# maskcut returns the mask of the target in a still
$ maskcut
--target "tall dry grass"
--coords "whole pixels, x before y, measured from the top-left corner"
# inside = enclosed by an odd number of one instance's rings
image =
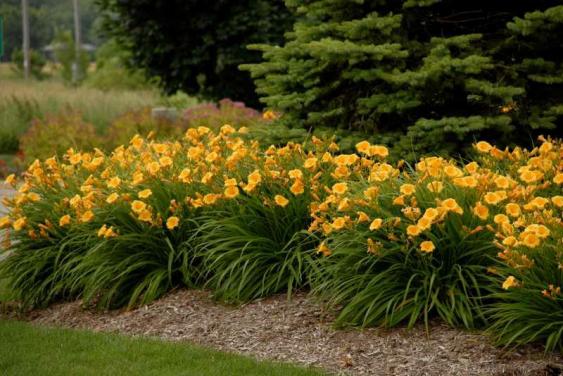
[[[18,139],[28,128],[32,119],[67,110],[76,111],[82,114],[84,120],[94,125],[97,131],[102,132],[115,117],[127,111],[153,105],[158,102],[160,97],[157,91],[151,90],[127,91],[102,91],[97,89],[84,87],[70,87],[56,80],[37,81],[35,80],[25,81],[13,74],[8,64],[0,64],[0,154],[15,152],[18,148]]]

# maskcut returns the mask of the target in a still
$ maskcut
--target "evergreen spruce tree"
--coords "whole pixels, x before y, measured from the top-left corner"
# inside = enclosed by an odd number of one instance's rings
[[[493,0],[286,0],[286,4],[298,17],[292,31],[286,34],[285,44],[281,46],[255,45],[250,47],[263,51],[262,63],[240,66],[252,74],[263,102],[269,107],[282,111],[287,122],[311,128],[326,126],[363,131],[393,146],[397,156],[413,158],[425,152],[458,153],[476,139],[488,139],[500,144],[529,143],[539,133],[556,133],[563,122],[563,7],[561,0],[515,1]]]

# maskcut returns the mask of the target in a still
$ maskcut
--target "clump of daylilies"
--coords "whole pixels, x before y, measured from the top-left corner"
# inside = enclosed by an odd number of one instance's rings
[[[309,231],[319,231],[329,240],[334,233],[344,231],[356,231],[367,235],[366,248],[369,253],[376,253],[382,238],[417,246],[421,253],[431,254],[437,247],[429,237],[433,228],[449,221],[465,218],[464,229],[465,233],[489,232],[494,235],[494,244],[500,251],[498,257],[509,265],[520,269],[534,267],[527,254],[550,244],[559,249],[557,255],[563,263],[563,244],[561,239],[563,199],[563,150],[560,143],[541,139],[541,146],[530,151],[519,149],[501,151],[484,141],[476,143],[475,148],[480,154],[480,163],[476,161],[461,166],[454,161],[438,157],[423,158],[411,169],[401,169],[379,161],[379,157],[386,156],[386,149],[363,142],[357,145],[358,155],[332,157],[334,167],[330,175],[337,180],[332,187],[325,187],[327,194],[324,200],[311,203],[312,222]],[[502,285],[506,289],[517,286],[519,282],[510,275]],[[330,248],[325,240],[319,247],[319,252],[330,256]]]
[[[144,234],[167,239],[174,249],[187,240],[179,236],[203,213],[210,217],[231,207],[245,205],[252,199],[283,217],[297,204],[308,206],[309,217],[302,228],[318,241],[310,252],[318,266],[309,270],[318,274],[308,279],[313,289],[344,305],[342,323],[392,325],[406,320],[410,324],[436,313],[451,325],[472,326],[490,321],[482,307],[496,300],[484,296],[497,294],[497,301],[515,291],[536,297],[563,316],[561,289],[563,261],[562,222],[563,149],[560,141],[541,138],[541,145],[530,151],[518,148],[501,150],[483,141],[474,144],[477,160],[465,164],[439,157],[425,157],[412,166],[402,161],[395,165],[386,161],[388,148],[363,141],[356,145],[357,153],[341,154],[335,142],[312,138],[307,146],[291,143],[285,146],[262,149],[258,143],[241,137],[247,131],[225,125],[217,134],[204,127],[189,129],[182,140],[162,142],[137,136],[108,155],[99,150],[84,152],[70,150],[62,157],[33,162],[18,185],[12,175],[5,181],[18,189],[18,195],[5,201],[11,213],[0,220],[0,228],[13,229],[14,249],[20,256],[32,251],[34,242],[44,245],[62,244],[70,234],[80,234],[86,242],[98,241],[124,248],[129,235],[135,234],[137,242]],[[551,348],[561,346],[561,335],[553,339],[548,333],[537,338],[549,338]],[[500,332],[511,326],[506,323],[497,327]]]

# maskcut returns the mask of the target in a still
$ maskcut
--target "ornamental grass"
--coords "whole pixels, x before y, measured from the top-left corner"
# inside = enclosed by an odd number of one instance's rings
[[[225,126],[216,132],[204,127],[189,129],[181,140],[162,142],[137,136],[108,155],[99,150],[84,153],[70,149],[63,157],[33,162],[18,184],[12,176],[6,180],[17,187],[19,195],[5,201],[11,213],[0,221],[0,226],[13,230],[10,256],[0,265],[0,278],[7,278],[22,302],[29,307],[45,305],[58,300],[80,298],[87,304],[105,308],[145,304],[180,286],[209,288],[220,301],[240,303],[270,295],[308,289],[339,311],[336,325],[383,326],[412,325],[438,317],[451,326],[486,327],[499,344],[508,346],[540,341],[550,350],[563,348],[563,298],[560,291],[563,273],[562,215],[563,151],[560,141],[541,138],[541,145],[531,150],[500,150],[484,141],[474,144],[476,159],[465,164],[439,157],[427,157],[412,165],[403,162],[393,165],[385,161],[389,151],[383,146],[361,142],[356,145],[357,153],[343,154],[334,142],[313,138],[304,144],[290,143],[283,147],[262,148],[246,136],[247,129]]]

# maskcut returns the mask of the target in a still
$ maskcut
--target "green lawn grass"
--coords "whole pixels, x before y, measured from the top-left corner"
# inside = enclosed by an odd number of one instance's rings
[[[237,376],[264,375],[304,376],[323,375],[320,371],[307,369],[281,363],[261,362],[248,358],[219,352],[181,343],[170,343],[149,339],[132,338],[111,334],[104,334],[70,330],[37,327],[27,323],[12,321],[0,321],[0,375],[97,375],[188,375],[192,376],[221,375]]]

